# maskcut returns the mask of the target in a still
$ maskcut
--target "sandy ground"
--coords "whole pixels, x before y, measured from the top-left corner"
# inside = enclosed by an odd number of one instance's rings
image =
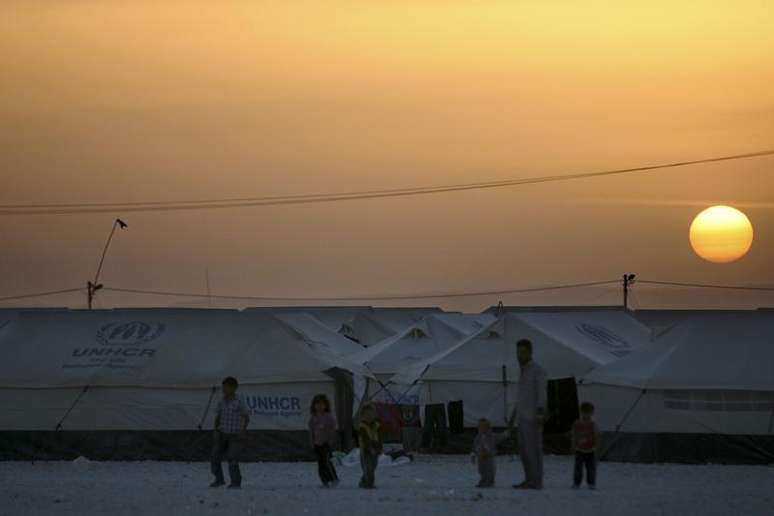
[[[382,468],[377,472],[377,490],[366,491],[356,488],[359,469],[340,467],[341,486],[335,490],[319,488],[314,463],[252,463],[243,465],[244,482],[242,491],[209,488],[210,476],[206,463],[138,462],[0,462],[0,515],[46,515],[103,514],[122,516],[193,514],[302,515],[408,515],[412,514],[485,516],[498,514],[645,515],[663,514],[694,515],[774,515],[774,467],[746,466],[710,466],[601,464],[598,491],[570,489],[571,461],[570,457],[546,457],[546,489],[539,492],[515,491],[509,485],[520,477],[520,463],[499,456],[498,487],[487,490],[474,489],[477,476],[467,457],[429,457],[425,456],[408,465]]]

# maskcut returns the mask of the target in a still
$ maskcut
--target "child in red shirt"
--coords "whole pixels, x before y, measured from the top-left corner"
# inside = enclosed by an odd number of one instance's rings
[[[597,453],[599,445],[599,436],[595,422],[593,421],[594,405],[588,402],[583,402],[580,407],[580,419],[573,424],[571,432],[572,442],[572,447],[575,453],[574,479],[573,488],[579,488],[583,479],[583,470],[585,465],[587,483],[590,489],[595,489],[596,483]]]

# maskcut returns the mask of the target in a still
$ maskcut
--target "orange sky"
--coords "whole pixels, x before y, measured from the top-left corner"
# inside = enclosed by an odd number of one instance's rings
[[[155,2],[29,0],[4,2],[0,19],[0,204],[136,201],[328,192],[480,181],[632,166],[774,148],[774,9],[768,1],[702,2],[519,2],[385,1],[361,2]],[[189,291],[205,291],[204,270],[209,269],[213,293],[301,297],[481,290],[616,278],[629,270],[645,278],[704,282],[774,284],[774,158],[763,158],[629,176],[417,197],[331,204],[187,212],[126,214],[130,229],[117,236],[102,277],[106,285]],[[0,217],[0,296],[79,286],[94,272],[113,214]],[[691,252],[687,231],[693,216],[711,203],[731,204],[747,212],[757,235],[749,256],[728,266],[703,262]],[[652,289],[642,286],[635,301],[642,306],[725,306],[774,305],[773,295]],[[618,303],[620,295],[615,288],[504,297],[505,303]],[[100,293],[100,306],[181,303],[185,300],[121,295]],[[486,297],[422,302],[475,311],[498,300]],[[23,303],[83,304],[83,296],[62,296]]]

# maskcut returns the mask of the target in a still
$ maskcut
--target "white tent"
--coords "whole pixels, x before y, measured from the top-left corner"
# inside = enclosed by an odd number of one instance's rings
[[[370,382],[368,393],[369,399],[390,403],[400,403],[417,404],[419,400],[416,393],[401,389],[393,389],[388,383],[389,378],[420,360],[434,355],[452,346],[494,320],[492,316],[487,315],[441,314],[429,314],[420,320],[405,327],[402,331],[356,353],[349,356],[350,359],[364,365],[377,378],[376,382]]]
[[[0,308],[0,331],[7,326],[22,312],[39,312],[68,311],[68,308],[64,307],[31,307],[29,308]]]
[[[303,338],[305,342],[315,346],[320,353],[330,353],[340,356],[348,356],[359,352],[363,350],[363,346],[344,336],[323,323],[318,319],[307,313],[297,312],[299,313],[281,313],[275,314],[275,317],[297,332]]]
[[[15,310],[4,309],[0,309],[0,332],[2,332],[4,328],[8,327],[12,321],[16,318],[19,311]]]
[[[399,332],[351,356],[352,360],[368,366],[369,370],[378,375],[394,375],[418,360],[432,356],[450,347],[494,321],[494,317],[486,315],[466,316],[462,314],[444,314],[440,316],[433,314],[407,326]]]
[[[357,314],[364,313],[370,313],[373,309],[369,306],[273,306],[271,307],[249,307],[243,310],[246,313],[261,313],[270,315],[289,314],[306,314],[311,316],[318,320],[324,325],[330,329],[337,332],[341,332],[344,327],[351,325]]]
[[[649,331],[621,311],[589,312],[576,311],[555,313],[506,313],[498,319],[452,347],[435,355],[416,361],[391,378],[390,382],[397,385],[422,385],[421,398],[424,403],[444,403],[454,400],[464,400],[465,426],[473,426],[479,418],[486,417],[496,424],[506,423],[513,409],[519,374],[515,342],[525,337],[533,342],[535,360],[544,367],[551,379],[578,377],[595,367],[618,359],[623,350],[635,349],[648,343]]]
[[[343,326],[341,332],[345,335],[354,339],[365,347],[373,346],[387,338],[394,336],[404,330],[409,326],[422,320],[426,315],[444,313],[438,308],[415,308],[374,308],[367,312],[358,313],[353,320]]]
[[[266,315],[247,316],[232,310],[138,309],[54,312],[22,312],[14,319],[0,342],[0,423],[1,430],[53,430],[59,425],[66,430],[181,430],[212,426],[211,402],[217,397],[223,376],[236,376],[241,384],[239,392],[252,411],[250,429],[288,430],[305,429],[309,404],[313,395],[321,391],[334,399],[342,373],[369,374],[364,368],[332,353],[321,352],[319,342],[324,339],[322,330],[309,339],[307,327],[294,328],[292,322]],[[340,406],[338,412],[352,409]],[[331,337],[343,338],[330,331]]]
[[[654,339],[658,336],[690,318],[706,316],[731,315],[739,313],[744,314],[756,313],[754,310],[726,310],[704,309],[643,309],[630,312],[633,317],[651,329]]]
[[[750,312],[688,318],[660,337],[652,345],[617,362],[594,370],[583,378],[581,389],[582,396],[600,405],[598,420],[603,430],[616,430],[629,409],[634,407],[621,427],[627,431],[662,432],[713,432],[725,434],[771,434],[774,417],[774,315]]]
[[[496,317],[488,313],[474,314],[452,313],[439,313],[431,314],[433,318],[438,320],[457,331],[460,335],[469,336],[495,321]]]
[[[596,405],[596,419],[602,431],[611,432],[613,437],[607,451],[609,458],[625,460],[665,461],[774,462],[774,314],[746,313],[708,315],[688,318],[657,339],[654,344],[619,361],[597,369],[586,375],[579,386],[579,397]]]
[[[627,312],[619,310],[602,310],[598,311],[530,312],[517,314],[518,318],[537,330],[551,340],[561,343],[562,347],[557,350],[550,346],[536,352],[536,356],[544,362],[549,373],[554,377],[577,377],[594,367],[613,362],[650,343],[652,334],[649,328],[639,322]],[[553,357],[555,351],[559,356]]]

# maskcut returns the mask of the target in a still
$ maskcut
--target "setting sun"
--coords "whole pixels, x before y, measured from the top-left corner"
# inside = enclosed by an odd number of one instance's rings
[[[699,213],[691,224],[690,231],[690,242],[696,254],[708,261],[716,263],[727,263],[735,261],[747,254],[752,244],[753,238],[753,228],[751,222],[744,213],[732,207],[726,206],[713,206]]]

